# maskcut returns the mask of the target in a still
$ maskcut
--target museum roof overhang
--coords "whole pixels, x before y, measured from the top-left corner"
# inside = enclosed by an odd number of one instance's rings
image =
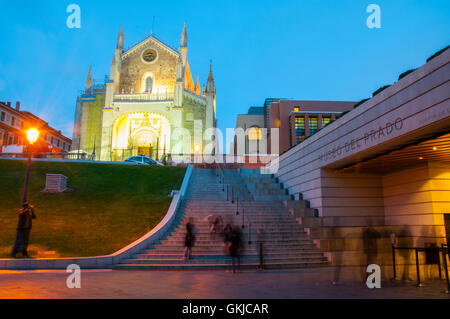
[[[411,141],[410,144],[371,158],[364,160],[358,162],[340,169],[338,171],[351,172],[361,172],[383,174],[403,169],[403,168],[416,166],[428,161],[446,162],[450,163],[450,133],[446,133],[441,135],[428,138],[421,140]]]

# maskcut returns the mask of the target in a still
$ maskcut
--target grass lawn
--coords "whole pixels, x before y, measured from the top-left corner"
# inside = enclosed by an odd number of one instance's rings
[[[178,167],[155,167],[120,165],[76,163],[32,162],[28,198],[29,202],[34,205],[37,217],[34,221],[30,239],[29,254],[33,257],[53,258],[58,257],[83,257],[110,254],[126,246],[146,233],[158,224],[165,215],[171,201],[169,195],[171,190],[180,188],[186,169]],[[21,205],[26,164],[26,161],[0,160],[0,258],[9,257],[15,238],[15,231],[17,224],[17,213]],[[68,177],[68,187],[72,190],[61,194],[50,194],[41,192],[45,187],[45,177],[47,173],[62,174]]]

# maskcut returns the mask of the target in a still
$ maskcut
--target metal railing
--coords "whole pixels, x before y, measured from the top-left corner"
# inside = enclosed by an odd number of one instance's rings
[[[421,247],[396,247],[393,243],[392,248],[393,270],[393,279],[396,280],[396,250],[415,250],[415,261],[416,267],[417,281],[416,286],[421,288],[422,284],[420,274],[420,270],[419,253],[423,252],[427,253],[432,252],[436,253],[437,257],[437,263],[439,275],[439,278],[442,279],[441,261],[440,258],[442,255],[442,264],[444,269],[445,277],[447,288],[446,293],[450,293],[450,282],[448,268],[447,260],[447,256],[449,256],[450,249],[447,244],[442,244],[441,247],[431,247],[427,248]]]
[[[170,93],[136,93],[132,94],[118,94],[114,95],[114,101],[172,101],[174,98],[174,94]]]
[[[241,226],[243,230],[246,228],[246,223],[247,221],[248,237],[248,244],[251,245],[252,243],[251,239],[252,237],[251,233],[252,231],[252,224],[250,216],[246,212],[245,206],[243,201],[239,196],[238,192],[234,185],[226,184],[224,171],[222,165],[219,163],[215,163],[215,173],[219,180],[219,182],[222,186],[222,191],[225,192],[226,190],[226,200],[236,204],[236,216],[242,215],[242,222]]]

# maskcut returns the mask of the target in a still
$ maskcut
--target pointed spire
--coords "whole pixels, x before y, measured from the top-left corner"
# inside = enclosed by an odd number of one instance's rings
[[[212,71],[212,64],[210,64],[210,71],[208,77],[206,91],[208,93],[215,93],[215,86],[214,79]]]
[[[122,23],[121,28],[118,36],[117,45],[117,49],[123,50],[124,46],[124,36],[123,29],[123,25]]]
[[[92,66],[91,64],[89,70],[88,75],[86,81],[86,93],[92,92],[91,91],[93,84],[92,70]]]
[[[197,74],[196,80],[195,87],[194,85],[194,90],[196,94],[201,95],[201,90],[199,81],[199,77]]]
[[[186,26],[186,22],[185,21],[183,31],[181,36],[180,45],[181,48],[187,48],[188,38]]]

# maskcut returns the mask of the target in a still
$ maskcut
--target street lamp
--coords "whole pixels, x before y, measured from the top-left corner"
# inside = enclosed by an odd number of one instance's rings
[[[33,145],[37,140],[39,136],[39,131],[36,129],[31,128],[33,129],[30,129],[26,132],[27,138],[29,142],[28,155],[28,159],[26,171],[24,190],[23,196],[22,205],[27,201],[28,183],[29,179],[31,162],[32,152],[32,147]]]

